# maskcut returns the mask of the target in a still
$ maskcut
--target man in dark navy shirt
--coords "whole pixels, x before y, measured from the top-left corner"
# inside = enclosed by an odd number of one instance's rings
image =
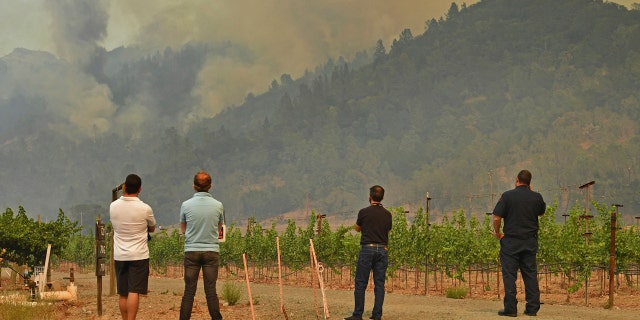
[[[374,287],[374,305],[370,319],[380,320],[382,316],[382,308],[384,300],[385,290],[385,278],[388,265],[388,235],[392,226],[392,217],[390,212],[382,206],[381,202],[384,197],[384,190],[380,185],[376,185],[370,188],[369,200],[370,206],[364,208],[359,211],[354,229],[358,232],[361,232],[361,247],[356,268],[354,296],[354,310],[351,317],[345,318],[347,320],[361,320],[364,312],[365,292],[369,279],[370,272],[373,272]]]
[[[504,308],[497,313],[501,316],[517,317],[516,283],[517,272],[520,268],[525,287],[525,298],[526,302],[524,315],[535,316],[540,308],[540,294],[537,276],[537,265],[536,256],[538,249],[538,232],[539,226],[538,217],[546,211],[546,205],[541,195],[531,190],[530,184],[532,176],[528,170],[523,170],[518,173],[514,189],[504,192],[498,201],[493,212],[493,219],[494,237],[500,239],[500,259],[502,268],[505,291],[504,302]],[[504,219],[503,234],[499,231]]]

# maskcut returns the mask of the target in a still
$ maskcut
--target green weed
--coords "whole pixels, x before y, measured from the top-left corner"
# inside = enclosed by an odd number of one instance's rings
[[[241,289],[239,285],[235,282],[230,281],[223,283],[221,295],[223,299],[229,303],[229,305],[235,305],[240,300],[241,294]]]
[[[55,309],[53,305],[46,303],[38,302],[40,303],[23,302],[15,303],[5,302],[0,304],[0,319],[6,319],[25,320],[36,319],[51,320],[55,319]]]
[[[447,289],[446,293],[446,297],[448,298],[457,299],[463,299],[467,296],[468,290],[468,288],[464,287],[455,287]]]

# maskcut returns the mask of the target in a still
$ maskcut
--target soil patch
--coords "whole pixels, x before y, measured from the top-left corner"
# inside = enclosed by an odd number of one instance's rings
[[[450,299],[440,296],[432,296],[405,294],[396,290],[386,294],[383,319],[387,320],[404,319],[498,319],[497,310],[501,308],[503,302],[495,295],[476,295],[471,298],[461,299]],[[585,306],[583,301],[576,299],[569,304],[560,302],[566,297],[543,294],[542,298],[544,303],[538,315],[539,319],[614,319],[618,320],[637,319],[640,308],[640,297],[628,292],[616,296],[616,307],[607,310],[602,307],[607,300],[605,296],[590,297],[590,306]],[[75,302],[58,302],[57,315],[59,319],[120,319],[116,296],[109,296],[109,277],[103,277],[102,317],[97,315],[97,280],[93,274],[76,274],[76,284],[78,288],[79,300]],[[141,298],[138,319],[178,319],[183,286],[183,279],[153,276],[150,280],[150,293]],[[307,319],[325,319],[321,289],[294,285],[283,285],[284,306],[290,320]],[[285,319],[280,307],[279,285],[272,283],[251,283],[251,289],[254,302],[255,319]],[[353,293],[351,288],[337,289],[325,289],[329,315],[328,319],[341,319],[350,315],[353,307]],[[252,313],[247,294],[246,283],[238,280],[221,279],[218,284],[218,293],[225,281],[237,281],[243,289],[243,296],[238,305],[221,307],[224,319],[252,319]],[[201,280],[200,281],[191,319],[208,319],[208,313]],[[365,320],[369,317],[373,302],[373,293],[370,287],[366,297]],[[522,301],[519,305],[521,313],[524,309]]]

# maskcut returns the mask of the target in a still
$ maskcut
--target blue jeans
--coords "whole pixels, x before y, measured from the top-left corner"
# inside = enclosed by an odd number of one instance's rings
[[[540,294],[537,273],[537,265],[536,256],[538,249],[538,243],[537,238],[533,237],[526,239],[508,238],[506,237],[501,240],[500,258],[505,292],[504,301],[504,311],[508,313],[517,313],[516,285],[517,273],[518,269],[520,269],[525,288],[525,312],[532,314],[536,314],[540,308]]]
[[[219,252],[207,251],[195,251],[191,252],[185,252],[184,259],[184,277],[185,287],[180,309],[180,319],[185,320],[190,319],[200,271],[202,268],[205,294],[208,308],[211,319],[216,320],[223,319],[220,312],[219,301],[216,290],[216,284],[218,276],[219,256]]]
[[[372,317],[382,317],[382,309],[385,293],[385,282],[386,272],[388,265],[388,249],[382,246],[371,246],[363,245],[360,251],[356,268],[354,298],[355,303],[353,316],[362,317],[364,311],[365,297],[365,291],[369,281],[370,272],[373,271],[374,291],[374,306],[372,312]]]

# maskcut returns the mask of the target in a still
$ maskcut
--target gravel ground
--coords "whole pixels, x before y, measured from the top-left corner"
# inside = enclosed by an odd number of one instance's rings
[[[450,299],[438,296],[409,295],[394,292],[386,295],[383,320],[413,319],[498,319],[497,310],[501,308],[501,301],[495,297],[456,299]],[[353,292],[348,289],[341,290],[327,289],[325,293],[329,315],[325,318],[321,290],[298,286],[283,286],[284,307],[290,320],[307,319],[341,319],[350,315],[353,305]],[[102,316],[97,316],[97,278],[91,274],[76,275],[76,285],[78,286],[79,300],[75,302],[58,303],[57,316],[61,319],[120,319],[116,296],[108,296],[109,290],[108,277],[103,278]],[[595,300],[592,306],[569,305],[552,302],[543,295],[544,304],[538,315],[539,319],[637,319],[640,308],[640,297],[627,294],[616,297],[622,306],[604,310]],[[233,306],[222,305],[222,313],[225,319],[285,319],[280,304],[279,286],[275,284],[266,284],[252,283],[251,288],[254,304],[253,313],[248,299],[246,283],[239,282],[244,291],[239,303]],[[177,319],[183,288],[182,279],[153,277],[150,280],[150,291],[148,295],[141,298],[138,319]],[[191,319],[208,319],[207,309],[201,282],[200,282]],[[373,293],[370,289],[367,293],[365,320],[369,317],[373,302]],[[219,281],[218,285],[219,293],[224,281]]]

